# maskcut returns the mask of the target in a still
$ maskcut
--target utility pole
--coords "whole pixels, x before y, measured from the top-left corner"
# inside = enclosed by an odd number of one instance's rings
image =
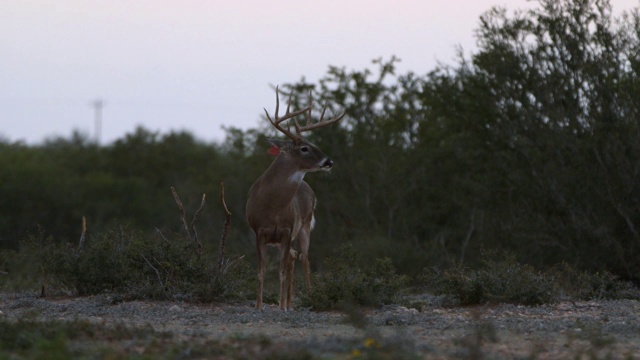
[[[102,121],[102,110],[104,106],[103,100],[98,98],[98,99],[94,100],[91,104],[94,109],[95,129],[95,141],[99,146],[101,141]]]

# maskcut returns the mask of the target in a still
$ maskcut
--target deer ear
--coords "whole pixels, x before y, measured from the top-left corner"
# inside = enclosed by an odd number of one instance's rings
[[[281,151],[280,148],[275,145],[272,145],[268,151],[269,155],[276,156],[278,156],[279,155]]]
[[[272,145],[272,146],[269,150],[269,154],[276,156],[282,151],[288,151],[286,150],[290,148],[291,141],[285,141],[274,139],[268,139],[268,140]]]

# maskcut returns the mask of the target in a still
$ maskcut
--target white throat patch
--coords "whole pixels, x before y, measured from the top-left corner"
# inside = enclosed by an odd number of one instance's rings
[[[297,171],[288,178],[290,179],[288,179],[290,183],[300,183],[303,179],[305,175],[305,172],[303,171]]]

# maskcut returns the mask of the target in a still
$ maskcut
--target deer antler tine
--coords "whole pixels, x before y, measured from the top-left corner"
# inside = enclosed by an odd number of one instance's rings
[[[313,101],[312,92],[310,89],[309,94],[309,110],[307,113],[307,122],[306,126],[308,126],[311,124],[312,124],[311,112],[313,105]]]
[[[313,100],[312,91],[309,91],[309,105],[302,109],[292,112],[290,110],[293,93],[289,94],[286,112],[281,118],[279,115],[279,87],[276,85],[276,106],[275,117],[271,118],[268,111],[264,109],[267,118],[274,127],[288,137],[297,143],[302,139],[302,133],[310,130],[317,129],[338,121],[344,116],[344,112],[341,116],[326,120],[323,118],[325,117],[327,104],[324,105],[322,111],[319,121],[315,122],[312,119]],[[296,117],[304,113],[306,113],[306,124],[302,127]],[[294,135],[290,129],[291,123],[290,121],[285,128],[281,124],[289,119],[293,119],[293,123],[296,133]]]
[[[294,126],[296,130],[297,138],[300,139],[302,138],[301,133],[301,129],[300,124],[299,124],[297,119],[295,117],[294,120]]]
[[[270,122],[270,123],[274,124],[274,122],[271,118],[266,108],[263,108],[263,110],[264,110],[267,117]]]
[[[291,100],[292,94],[290,94],[288,100],[286,112],[287,115],[290,114],[290,110]]]
[[[276,89],[276,102],[275,117],[276,121],[278,120],[279,104],[279,89],[277,84]]]
[[[326,104],[325,102],[325,106],[324,104],[323,108],[320,118],[319,122],[322,122],[323,121],[326,110],[327,105]]]

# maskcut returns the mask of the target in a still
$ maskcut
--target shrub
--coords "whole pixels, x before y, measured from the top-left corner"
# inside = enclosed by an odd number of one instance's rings
[[[606,271],[594,273],[581,272],[565,263],[561,263],[549,272],[554,278],[562,295],[575,299],[582,300],[605,299],[640,299],[640,290],[630,282],[621,280],[620,278]]]
[[[477,270],[473,270],[461,265],[457,265],[449,269],[442,271],[436,268],[425,269],[421,279],[432,292],[438,295],[447,295],[455,302],[462,305],[469,305],[490,302],[499,302],[532,305],[545,303],[553,301],[555,294],[554,284],[551,278],[543,273],[535,271],[531,266],[518,263],[513,255],[506,255],[499,260],[490,259],[489,255],[485,254],[481,268]]]
[[[146,235],[141,232],[123,227],[111,229],[95,238],[89,238],[81,251],[69,245],[57,244],[51,237],[34,236],[24,243],[19,255],[21,262],[33,264],[29,270],[32,276],[40,279],[41,283],[49,289],[55,289],[76,295],[89,295],[107,292],[118,293],[128,298],[179,299],[205,300],[238,298],[246,294],[251,277],[247,263],[241,258],[236,261],[228,262],[221,271],[217,268],[218,258],[211,252],[196,252],[191,240],[177,236],[170,240],[161,235],[153,236]]]
[[[315,275],[312,291],[301,298],[302,305],[317,310],[335,309],[346,304],[369,306],[376,307],[394,302],[409,280],[407,276],[397,274],[390,258],[375,259],[373,263],[360,266],[360,258],[351,243],[341,245],[337,251],[337,255],[329,258],[325,262],[326,267],[324,272]]]
[[[564,263],[546,272],[539,272],[529,265],[519,263],[511,253],[499,256],[494,253],[484,253],[481,268],[471,269],[461,265],[457,265],[443,271],[437,268],[424,269],[421,281],[436,295],[444,295],[456,304],[467,305],[496,302],[532,305],[547,303],[566,297],[577,300],[608,299],[640,299],[640,290],[631,283],[623,281],[606,271],[593,274],[580,271]]]

